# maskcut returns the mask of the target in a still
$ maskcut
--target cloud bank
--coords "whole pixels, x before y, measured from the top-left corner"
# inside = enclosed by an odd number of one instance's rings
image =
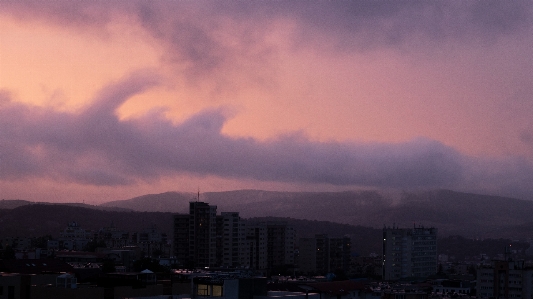
[[[104,40],[116,22],[140,27],[149,41],[161,48],[159,70],[140,70],[102,88],[83,109],[75,112],[21,103],[8,89],[0,93],[0,181],[18,181],[41,178],[90,186],[131,186],[179,175],[213,176],[224,178],[300,184],[327,184],[335,186],[381,188],[446,188],[533,198],[533,146],[529,74],[533,69],[529,56],[533,18],[533,3],[529,1],[483,1],[461,2],[437,1],[290,1],[210,2],[176,1],[0,1],[0,14],[21,23],[78,32],[81,38]],[[381,130],[418,132],[401,136],[425,136],[405,142],[320,142],[307,136],[305,129],[268,139],[236,137],[224,134],[224,128],[232,120],[224,97],[256,97],[247,108],[256,112],[269,105],[282,108],[269,110],[270,115],[286,110],[284,125],[291,122],[290,117],[303,110],[298,126],[334,124],[325,130],[346,130],[341,140],[352,131],[370,129],[380,123],[391,122],[376,129],[366,140],[381,136],[384,141],[392,134],[379,134]],[[175,98],[196,97],[192,92],[207,90],[203,104],[186,102],[195,113],[176,125],[163,108],[148,111],[140,116],[121,119],[116,111],[129,100],[161,87],[189,89]],[[465,148],[497,144],[510,154],[493,157],[467,155],[451,143],[454,139]],[[420,135],[420,124],[427,120],[435,122]],[[268,118],[268,123],[250,125],[254,129],[274,123]],[[364,128],[359,128],[371,118],[379,119]],[[343,115],[343,121],[329,121]],[[334,110],[350,111],[342,115]],[[280,132],[292,131],[283,127]]]
[[[159,84],[156,75],[144,71],[135,73],[102,89],[89,106],[78,113],[59,112],[45,108],[33,107],[11,101],[8,93],[2,93],[0,103],[0,180],[18,180],[26,178],[52,177],[56,180],[99,186],[127,185],[142,181],[151,181],[178,174],[210,175],[240,179],[255,179],[261,181],[328,184],[340,186],[358,186],[382,188],[450,188],[487,190],[505,193],[511,190],[522,195],[532,192],[523,182],[533,179],[533,165],[518,159],[496,160],[468,157],[437,141],[421,138],[398,144],[372,143],[312,142],[298,132],[267,141],[258,141],[251,138],[235,138],[222,134],[221,130],[227,118],[224,109],[212,109],[200,112],[179,124],[174,124],[164,116],[164,111],[152,111],[139,118],[120,120],[116,115],[116,109],[131,97]]]

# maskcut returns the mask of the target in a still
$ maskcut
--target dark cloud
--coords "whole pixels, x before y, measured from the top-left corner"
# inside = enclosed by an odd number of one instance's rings
[[[2,93],[0,99],[0,179],[47,178],[90,185],[125,185],[143,181],[151,181],[178,174],[212,175],[229,178],[301,183],[323,183],[341,186],[358,186],[396,188],[480,188],[493,183],[492,188],[524,190],[516,182],[533,179],[533,169],[530,163],[515,159],[497,161],[469,158],[436,141],[422,138],[399,144],[375,143],[362,144],[356,143],[312,142],[300,134],[286,135],[274,140],[262,142],[249,138],[233,138],[220,133],[227,117],[223,109],[207,110],[197,114],[176,126],[163,116],[163,111],[151,111],[142,117],[120,121],[114,111],[130,97],[157,84],[156,76],[150,73],[139,72],[103,89],[89,106],[78,114],[58,112],[53,110],[9,101],[9,94]]]

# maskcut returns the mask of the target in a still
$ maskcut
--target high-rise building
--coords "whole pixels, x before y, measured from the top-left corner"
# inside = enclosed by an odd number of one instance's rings
[[[341,238],[329,238],[327,234],[319,234],[312,238],[301,238],[299,241],[299,255],[298,260],[299,270],[305,273],[312,273],[324,275],[337,270],[341,270],[347,272],[349,268],[351,253],[351,242],[350,238],[346,236]]]
[[[246,223],[245,226],[245,244],[241,259],[241,264],[246,268],[258,270],[262,270],[267,268],[267,228],[265,223],[258,224]]]
[[[418,227],[408,228],[389,227],[383,229],[383,280],[395,280],[408,277],[421,278],[427,277],[436,273],[437,269],[437,252],[436,248],[437,228]]]
[[[173,251],[175,256],[181,265],[190,268],[209,267],[215,265],[216,257],[216,206],[211,206],[207,203],[197,201],[189,203],[189,214],[185,215],[179,214],[174,216]]]
[[[294,265],[294,240],[295,236],[294,229],[285,222],[270,221],[272,222],[246,223],[246,235],[245,248],[242,257],[244,267],[257,270],[273,270],[290,265]]]
[[[239,212],[222,212],[217,218],[217,261],[217,265],[225,267],[241,267],[241,253],[244,249],[245,233],[244,225],[239,216]]]
[[[294,264],[294,230],[284,222],[273,222],[247,223],[241,220],[238,212],[224,212],[217,216],[216,212],[217,206],[211,206],[207,203],[196,201],[198,202],[190,202],[189,214],[178,214],[174,216],[174,226],[172,251],[182,267],[193,268],[218,267],[239,267],[260,270],[274,269]]]
[[[190,202],[189,211],[189,259],[192,260],[195,267],[199,268],[215,266],[216,252],[216,206],[212,206],[204,202]]]
[[[190,268],[194,267],[191,260],[189,260],[189,214],[178,214],[174,215],[173,234],[172,250],[175,257],[181,265],[185,267]]]

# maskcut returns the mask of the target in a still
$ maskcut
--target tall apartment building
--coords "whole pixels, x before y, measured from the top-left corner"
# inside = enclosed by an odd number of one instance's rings
[[[437,228],[418,227],[408,228],[389,227],[383,229],[383,280],[395,280],[409,277],[424,278],[436,273],[437,267],[437,252],[436,248]]]
[[[252,269],[259,270],[267,269],[267,227],[265,223],[258,224],[250,223],[245,223],[245,244],[241,259],[241,264],[246,268]]]
[[[190,268],[194,267],[193,261],[189,257],[189,214],[178,214],[174,216],[173,230],[173,234],[172,251],[174,256],[183,267]]]
[[[185,215],[180,214],[174,215],[173,250],[174,255],[183,266],[190,268],[201,268],[214,266],[216,262],[216,206],[211,206],[207,203],[197,201],[189,203],[189,214]]]
[[[222,212],[217,218],[217,236],[216,255],[217,265],[225,267],[240,267],[242,262],[242,253],[244,249],[245,235],[245,231],[244,224],[241,220],[238,212]]]
[[[525,265],[524,261],[516,261],[506,260],[504,261],[494,261],[489,265],[480,266],[477,270],[477,274],[476,293],[478,298],[487,298],[506,299],[513,298],[528,299],[533,298],[533,268]]]
[[[298,260],[299,270],[305,273],[314,273],[323,275],[338,270],[348,271],[350,262],[351,252],[351,240],[349,237],[335,238],[329,238],[327,234],[319,234],[312,238],[300,238],[299,243],[299,258]]]
[[[172,251],[180,264],[185,267],[190,268],[219,267],[239,267],[260,270],[273,269],[277,267],[294,264],[294,229],[285,223],[275,222],[247,223],[240,218],[238,212],[224,212],[217,216],[216,211],[217,207],[203,202],[190,202],[189,215],[178,214],[174,216],[174,226]]]
[[[294,241],[295,236],[293,228],[287,225],[287,223],[281,222],[269,222],[267,225],[267,268],[270,269],[287,265],[294,265]]]
[[[241,256],[242,264],[245,267],[257,270],[272,270],[289,265],[294,265],[294,245],[295,234],[294,229],[285,222],[280,222],[273,221],[256,223],[249,222],[245,224],[245,229],[246,233],[244,250]]]
[[[195,266],[201,268],[215,266],[216,250],[216,206],[211,206],[207,203],[201,202],[190,202],[189,211],[189,257],[193,262]]]

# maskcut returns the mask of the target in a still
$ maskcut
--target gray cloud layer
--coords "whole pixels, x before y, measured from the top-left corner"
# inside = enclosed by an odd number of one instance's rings
[[[50,108],[31,107],[11,101],[8,93],[0,93],[0,180],[13,180],[31,177],[48,177],[91,185],[129,185],[141,180],[150,181],[165,176],[182,173],[286,182],[326,183],[343,186],[353,185],[402,188],[423,187],[459,188],[466,190],[485,190],[532,198],[533,166],[527,161],[511,157],[498,160],[467,157],[437,141],[421,139],[399,144],[317,143],[297,134],[265,142],[249,139],[231,138],[220,133],[226,119],[223,110],[202,111],[176,127],[160,111],[152,111],[141,118],[119,121],[113,111],[130,97],[158,84],[155,74],[138,73],[103,89],[90,106],[78,114],[59,112]],[[29,21],[44,21],[88,31],[93,28],[101,30],[118,14],[132,16],[155,38],[166,47],[165,62],[179,65],[192,80],[209,77],[219,81],[235,69],[248,67],[256,73],[257,64],[266,63],[275,49],[264,48],[264,40],[272,20],[287,19],[299,23],[293,46],[323,43],[324,36],[332,39],[335,49],[346,50],[404,46],[413,49],[451,40],[462,42],[490,42],[504,35],[519,35],[531,29],[533,3],[529,1],[483,1],[461,2],[439,1],[285,1],[215,2],[169,1],[0,1],[0,12]],[[235,43],[226,44],[216,31],[227,19],[235,23]],[[522,136],[525,141],[531,140],[526,131]]]
[[[533,166],[526,161],[514,158],[503,160],[482,159],[463,156],[459,152],[436,141],[421,139],[399,144],[371,143],[366,144],[330,142],[326,143],[312,142],[299,134],[289,135],[262,143],[250,138],[231,138],[220,133],[226,119],[223,110],[208,110],[197,114],[176,126],[163,116],[163,111],[152,111],[140,118],[120,121],[114,111],[130,97],[158,84],[157,76],[144,72],[138,72],[103,89],[95,98],[92,104],[78,114],[58,112],[47,108],[31,107],[11,101],[7,93],[2,93],[0,100],[0,180],[11,180],[32,177],[44,177],[90,185],[126,185],[141,181],[150,181],[175,174],[213,175],[232,178],[251,178],[263,181],[306,183],[324,183],[341,186],[358,186],[396,188],[457,188],[471,190],[484,190],[526,197],[533,191],[527,183],[533,179]]]

